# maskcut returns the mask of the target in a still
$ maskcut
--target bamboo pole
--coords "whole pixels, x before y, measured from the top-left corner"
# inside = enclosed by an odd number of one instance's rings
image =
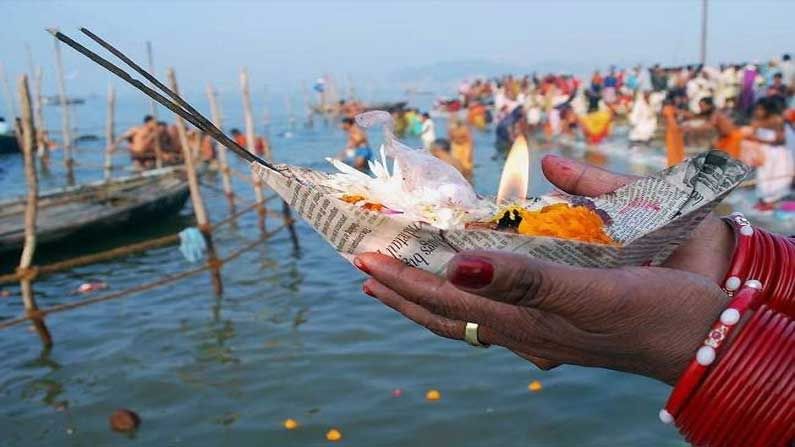
[[[42,90],[43,71],[41,67],[37,67],[35,71],[33,101],[34,99],[34,122],[36,127],[37,147],[37,157],[44,163],[49,162],[49,148],[45,137],[46,131],[46,124],[43,113]]]
[[[155,70],[153,56],[152,45],[150,41],[146,41],[146,45],[148,64],[149,73],[153,76],[155,76]],[[150,114],[157,119],[158,115],[157,104],[155,100],[150,98]],[[151,82],[149,86],[152,86]]]
[[[67,102],[66,90],[63,70],[63,66],[59,39],[55,38],[55,54],[58,84],[59,90],[59,97],[62,109],[62,132],[64,164],[67,172],[67,183],[73,186],[75,182],[74,171],[74,164],[72,155],[71,123],[69,106]]]
[[[3,83],[4,90],[4,94],[6,105],[6,111],[8,115],[6,122],[12,125],[15,120],[17,114],[15,109],[14,98],[11,92],[10,85],[5,73],[4,66],[0,62],[0,77]]]
[[[38,200],[38,186],[34,158],[34,149],[35,139],[31,100],[27,76],[23,75],[19,82],[19,93],[22,118],[23,143],[25,173],[27,181],[27,200],[25,212],[25,234],[24,245],[19,264],[18,271],[21,277],[20,286],[26,315],[31,317],[31,321],[43,344],[47,347],[52,345],[52,338],[43,319],[38,314],[39,310],[35,300],[32,284],[35,274],[35,270],[31,269],[36,243],[36,223]]]
[[[245,67],[241,72],[240,78],[241,84],[243,105],[247,148],[251,153],[256,153],[255,137],[254,122],[251,103],[248,73]],[[264,196],[261,178],[255,173],[252,165],[251,172],[253,187],[255,194],[255,198],[258,203],[264,203]],[[264,205],[258,208],[259,224],[261,232],[266,233],[266,222],[267,212]],[[264,155],[269,158],[269,153]]]
[[[225,146],[215,144],[218,153],[218,157],[222,179],[223,190],[228,200],[230,210],[230,214],[234,214],[235,210],[235,196],[230,175],[230,169],[228,163],[227,150]],[[217,93],[214,89],[212,85],[207,83],[207,93],[211,111],[211,116],[213,124],[218,128],[222,128],[222,117],[220,107],[218,103]]]
[[[198,227],[204,237],[207,247],[208,258],[207,263],[210,268],[213,287],[215,294],[221,296],[223,289],[220,273],[221,264],[217,256],[213,242],[210,222],[203,201],[192,154],[188,142],[187,133],[184,121],[180,115],[175,114],[176,124],[188,179],[189,189],[194,212]],[[173,69],[169,68],[167,74],[171,89],[179,96],[179,90],[175,74]]]
[[[112,172],[112,156],[116,149],[115,132],[115,105],[116,99],[115,90],[112,84],[109,83],[108,87],[106,129],[106,145],[104,159],[104,176],[105,180],[110,180]]]
[[[163,154],[161,141],[159,134],[155,139],[154,143],[155,161],[155,165],[158,169],[163,167]],[[152,46],[150,41],[146,41],[146,45],[148,64],[148,71],[153,77],[155,74],[155,70],[153,58]],[[154,117],[156,121],[158,116],[157,104],[155,100],[150,98],[150,115]],[[153,86],[150,82],[150,87],[154,87]],[[160,129],[158,125],[158,133]]]

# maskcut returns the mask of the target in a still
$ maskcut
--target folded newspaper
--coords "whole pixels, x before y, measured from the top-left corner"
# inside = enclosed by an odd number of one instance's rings
[[[381,148],[381,160],[370,164],[373,177],[338,162],[331,161],[340,172],[333,174],[282,164],[272,169],[257,163],[252,164],[254,171],[341,254],[349,260],[360,252],[380,252],[400,260],[408,265],[441,274],[450,259],[459,251],[477,249],[505,251],[576,266],[605,268],[632,265],[656,265],[662,263],[716,205],[748,175],[749,167],[719,151],[706,152],[652,176],[642,178],[600,197],[550,196],[531,198],[507,205],[479,196],[455,169],[435,158],[426,151],[409,149],[392,135],[389,115],[384,112],[368,112],[356,118],[362,127],[385,126],[385,141]],[[393,160],[393,168],[390,173],[387,157]],[[568,226],[575,230],[560,230]]]

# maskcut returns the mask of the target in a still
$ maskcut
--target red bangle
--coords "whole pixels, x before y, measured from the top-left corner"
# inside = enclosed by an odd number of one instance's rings
[[[779,313],[779,318],[765,338],[765,342],[759,349],[755,350],[751,361],[742,376],[735,374],[724,383],[720,393],[729,397],[723,405],[717,406],[713,405],[713,412],[726,415],[720,420],[720,425],[725,425],[732,428],[733,424],[739,424],[738,417],[749,418],[752,413],[752,409],[749,399],[760,394],[758,390],[745,390],[749,388],[757,388],[765,386],[767,383],[763,378],[765,374],[769,375],[775,371],[777,350],[781,347],[780,341],[787,328],[788,319]],[[717,436],[711,439],[715,444],[719,445],[728,433],[734,434],[744,428],[738,425],[735,430],[724,430],[723,436]],[[769,400],[769,395],[763,397]]]
[[[784,330],[783,334],[778,338],[778,342],[769,355],[772,359],[770,364],[757,379],[759,383],[769,383],[774,385],[769,394],[765,396],[761,393],[745,393],[751,400],[746,407],[745,414],[751,419],[759,419],[775,413],[770,413],[770,407],[787,399],[780,399],[782,389],[790,382],[786,379],[787,375],[792,373],[793,368],[789,368],[790,364],[786,354],[792,349],[792,337],[795,332],[795,322],[789,321]],[[747,427],[739,427],[738,434],[734,437],[740,441],[747,439],[746,445],[753,441],[749,438],[756,427]]]
[[[677,421],[677,425],[684,427],[695,427],[691,432],[689,441],[693,442],[697,439],[706,436],[705,430],[710,430],[713,426],[707,423],[714,418],[714,414],[708,414],[701,409],[711,407],[718,408],[718,403],[713,401],[716,396],[726,396],[719,393],[719,388],[731,374],[737,371],[744,371],[751,346],[746,340],[757,340],[762,331],[762,326],[749,325],[745,327],[729,351],[693,398],[681,416]],[[772,314],[762,314],[763,323],[770,318]]]
[[[688,366],[674,388],[664,408],[660,410],[659,417],[665,423],[673,422],[693,392],[701,383],[709,367],[716,358],[720,347],[747,310],[755,306],[762,287],[760,281],[750,280],[745,285],[732,300],[726,309],[722,312],[718,321],[714,323],[703,343],[696,353],[696,357]]]
[[[720,363],[709,375],[675,422],[687,440],[695,445],[720,446],[738,446],[783,447],[789,445],[795,435],[795,370],[792,366],[795,361],[795,321],[767,306],[762,306],[749,320]]]
[[[775,310],[795,317],[795,240],[770,233],[764,230],[752,227],[749,221],[740,213],[734,213],[723,219],[734,229],[735,239],[735,247],[729,269],[721,285],[730,296],[738,289],[743,282],[751,278],[759,279],[765,286],[762,295],[762,300],[770,305]]]

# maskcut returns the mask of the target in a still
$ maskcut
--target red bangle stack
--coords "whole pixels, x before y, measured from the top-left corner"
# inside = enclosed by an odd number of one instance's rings
[[[726,219],[735,231],[736,244],[730,268],[724,280],[724,289],[732,299],[713,327],[691,363],[678,381],[664,409],[660,411],[660,419],[667,423],[674,422],[688,441],[699,446],[765,446],[795,446],[795,346],[795,239],[786,238],[753,228],[741,214],[734,214]],[[721,347],[745,313],[753,313],[727,350]]]
[[[734,228],[736,242],[735,249],[730,268],[725,277],[723,286],[729,295],[738,289],[743,282],[751,278],[759,280],[765,287],[762,293],[762,300],[768,304],[773,309],[789,315],[795,315],[795,239],[772,234],[764,230],[752,227],[742,214],[736,213],[724,219]]]
[[[789,445],[795,435],[795,400],[794,396],[795,388],[795,321],[763,305],[748,322],[725,355],[707,377],[676,419],[676,425],[688,441],[699,446],[760,446],[768,447]]]
[[[760,293],[762,286],[758,281],[750,280],[736,295],[725,310],[721,314],[719,319],[712,327],[702,345],[698,350],[694,359],[679,379],[666,404],[665,408],[660,411],[660,419],[666,423],[670,423],[677,419],[682,409],[687,403],[692,394],[701,384],[710,367],[720,352],[721,345],[728,337],[735,326],[740,320],[746,311],[758,305]]]

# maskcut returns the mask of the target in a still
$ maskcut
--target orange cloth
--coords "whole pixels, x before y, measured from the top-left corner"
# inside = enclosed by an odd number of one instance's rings
[[[717,139],[714,145],[716,148],[724,151],[734,158],[739,158],[740,154],[740,144],[743,138],[742,132],[738,129],[735,129],[727,135]]]
[[[612,125],[612,112],[605,110],[601,110],[586,114],[585,116],[581,117],[581,125],[584,136],[587,142],[593,144],[598,144],[610,133]]]
[[[663,107],[662,114],[666,124],[666,133],[665,137],[667,152],[667,158],[668,166],[672,166],[677,164],[684,160],[684,142],[682,134],[675,117],[676,111],[674,107],[675,106],[667,105]]]

